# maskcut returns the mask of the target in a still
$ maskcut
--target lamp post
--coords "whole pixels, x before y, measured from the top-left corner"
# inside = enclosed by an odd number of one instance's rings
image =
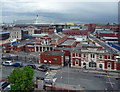
[[[69,61],[68,63],[68,85],[69,83]]]

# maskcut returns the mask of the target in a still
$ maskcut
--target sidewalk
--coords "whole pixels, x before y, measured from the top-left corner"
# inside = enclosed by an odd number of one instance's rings
[[[82,90],[84,89],[79,86],[81,85],[73,85],[60,83],[55,83],[55,87],[57,88],[61,88],[71,90]]]
[[[71,71],[74,71],[86,73],[91,73],[95,74],[106,75],[106,71],[104,70],[95,70],[89,69],[77,68],[71,68]],[[109,76],[119,77],[120,79],[120,74],[118,72],[112,71],[107,71]]]
[[[83,72],[90,73],[99,74],[106,75],[108,73],[109,77],[110,76],[120,77],[119,73],[115,72],[107,71],[107,72],[106,74],[106,71],[94,70],[83,70]]]

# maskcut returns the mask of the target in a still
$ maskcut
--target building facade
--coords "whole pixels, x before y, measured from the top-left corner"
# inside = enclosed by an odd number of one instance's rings
[[[40,54],[40,63],[45,64],[51,64],[64,66],[64,62],[65,64],[64,59],[64,52],[60,51],[46,51]]]
[[[111,53],[107,52],[106,51],[101,49],[102,48],[95,48],[91,47],[93,48],[86,48],[82,49],[84,48],[77,50],[71,51],[71,67],[75,67],[88,69],[103,70],[116,71],[118,68],[118,58],[117,60],[118,55],[115,55]]]
[[[54,33],[54,34],[42,36],[43,37],[38,37],[36,40],[36,44],[34,45],[35,47],[35,52],[41,52],[48,51],[52,51],[60,44],[65,41],[68,37],[69,36],[67,36],[62,33]]]

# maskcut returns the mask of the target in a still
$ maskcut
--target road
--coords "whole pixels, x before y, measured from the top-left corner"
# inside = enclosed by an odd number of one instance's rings
[[[104,88],[106,88],[110,90],[112,90],[111,86],[107,77],[105,76],[100,76],[96,74],[91,73],[87,73],[80,70],[81,71],[76,70],[72,68],[70,68],[69,71],[69,84],[72,85],[77,86],[81,86],[81,87],[85,89],[83,90],[104,90]],[[61,71],[58,71],[56,75],[57,79],[57,81],[55,82],[61,83],[68,84],[68,71],[67,67],[66,67],[62,69],[62,73]],[[118,90],[118,80],[117,80],[114,78],[110,78],[113,83],[114,89],[114,90]],[[62,79],[61,77],[62,75]]]
[[[71,88],[73,87],[74,89],[78,87],[83,88],[85,90],[104,90],[106,87],[108,90],[112,90],[111,86],[107,77],[106,78],[106,74],[105,76],[100,76],[100,74],[89,73],[85,72],[81,69],[77,69],[77,70],[74,68],[69,68],[69,85],[68,82],[68,68],[66,67],[63,68],[58,70],[55,71],[57,71],[55,75],[56,79],[57,77],[56,84],[59,86],[63,86],[63,84],[65,84],[71,86]],[[6,66],[4,67],[2,67],[2,78],[6,78],[8,74],[9,76],[12,71],[13,71],[14,67],[10,67]],[[114,78],[110,77],[110,79],[113,84],[114,90],[118,90],[118,80],[117,80]],[[35,71],[34,77],[45,77],[45,73],[47,72],[43,72],[36,70]],[[41,83],[38,82],[38,84],[41,84]],[[39,85],[41,87],[42,89],[41,85]],[[67,86],[66,87],[67,89]]]
[[[101,41],[99,40],[95,37],[91,35],[88,36],[100,45],[103,46],[106,50],[114,54],[117,54],[118,52],[111,48]]]

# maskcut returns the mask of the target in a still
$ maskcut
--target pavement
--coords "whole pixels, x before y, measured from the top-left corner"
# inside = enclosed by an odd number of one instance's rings
[[[57,70],[47,71],[52,73],[49,74],[53,75],[54,78],[58,78],[54,81],[54,87],[61,88],[66,88],[72,90],[103,90],[104,88],[111,89],[112,89],[109,82],[108,77],[107,79],[106,75],[99,74],[92,71],[93,72],[87,72],[85,69],[83,72],[83,69],[70,68],[68,73],[68,67],[64,67],[62,68]],[[15,67],[4,66],[6,67],[2,67],[2,77],[5,78],[11,73],[14,68]],[[37,77],[44,77],[44,79],[47,75],[47,72],[43,72],[36,70],[35,71],[34,77],[36,78]],[[110,77],[111,83],[114,83],[114,89],[119,89],[117,88],[118,86],[118,80],[114,79],[116,78]],[[40,87],[35,89],[37,90],[43,90],[43,86],[44,82],[42,80],[38,80],[38,87]],[[36,64],[36,66],[39,66],[39,64]],[[57,67],[56,65],[55,68]],[[68,75],[69,73],[69,77]],[[48,77],[49,79],[49,76]]]
[[[61,83],[56,83],[55,86],[57,88],[61,88],[71,90],[82,90],[84,89],[79,86],[81,85],[73,85]]]

